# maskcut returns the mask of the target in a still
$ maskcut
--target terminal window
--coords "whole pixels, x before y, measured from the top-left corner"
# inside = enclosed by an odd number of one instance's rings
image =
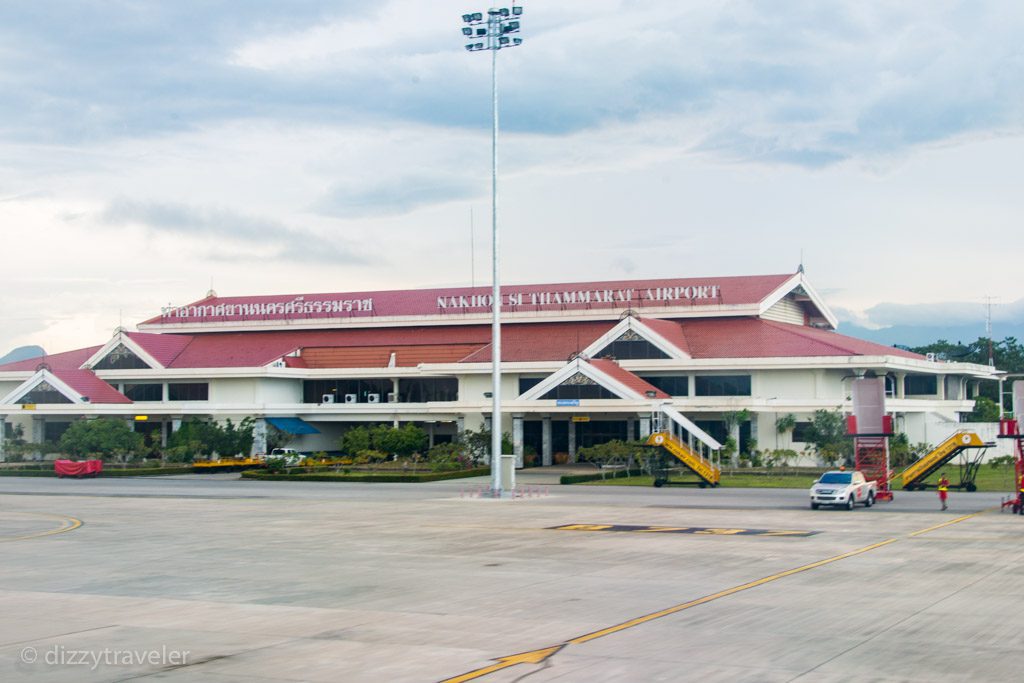
[[[643,376],[640,378],[658,389],[672,396],[687,396],[689,392],[689,376]]]
[[[154,384],[125,384],[123,392],[125,396],[133,401],[163,401],[163,385],[158,383]]]
[[[907,375],[904,380],[905,395],[935,395],[937,392],[937,377],[933,375]]]
[[[707,376],[695,376],[695,396],[751,396],[751,375],[709,375]]]
[[[204,401],[209,400],[209,387],[208,383],[172,383],[168,385],[168,401]]]

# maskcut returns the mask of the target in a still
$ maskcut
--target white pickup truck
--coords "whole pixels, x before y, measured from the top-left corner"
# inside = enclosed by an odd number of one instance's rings
[[[826,472],[813,484],[810,490],[810,508],[817,509],[823,505],[842,507],[851,511],[858,502],[866,507],[870,507],[874,504],[877,493],[877,485],[875,481],[866,481],[864,475],[859,471],[845,471],[839,470]]]

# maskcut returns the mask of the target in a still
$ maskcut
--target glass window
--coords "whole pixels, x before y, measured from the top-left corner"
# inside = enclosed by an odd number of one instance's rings
[[[607,399],[615,399],[619,397],[581,373],[576,373],[561,384],[541,396],[540,400]]]
[[[352,401],[362,403],[370,402],[370,395],[376,396],[376,402],[387,403],[388,395],[393,392],[393,382],[389,379],[339,379],[308,380],[303,382],[304,403],[323,403],[323,395],[332,395],[334,403],[345,403],[347,396],[353,396]]]
[[[458,401],[458,380],[454,378],[418,378],[416,379],[399,379],[399,402],[414,403],[445,401]]]
[[[659,389],[672,396],[688,396],[689,384],[689,377],[684,375],[682,376],[643,376],[640,378]]]
[[[852,474],[848,472],[831,472],[823,474],[818,483],[827,484],[849,484],[852,480]]]
[[[618,360],[645,359],[665,359],[669,356],[632,330],[628,330],[616,340],[609,344],[596,354],[596,357],[610,356]]]
[[[95,365],[93,369],[99,370],[114,369],[148,369],[150,366],[143,361],[123,344],[120,344],[109,353]]]
[[[904,382],[906,395],[937,395],[937,377],[934,375],[906,375]]]
[[[544,377],[520,377],[518,381],[519,391],[520,395],[531,389],[538,384],[543,381]]]
[[[695,377],[695,396],[751,396],[751,375],[708,375]]]
[[[27,394],[17,401],[18,404],[67,404],[73,402],[44,380],[38,384]]]
[[[131,400],[139,402],[144,401],[163,401],[163,385],[158,383],[156,384],[125,384],[123,394]]]
[[[806,443],[808,440],[807,434],[811,426],[811,422],[796,422],[792,431],[792,441],[798,443]]]
[[[208,383],[172,383],[168,385],[168,400],[173,401],[205,401],[209,399],[209,387]]]

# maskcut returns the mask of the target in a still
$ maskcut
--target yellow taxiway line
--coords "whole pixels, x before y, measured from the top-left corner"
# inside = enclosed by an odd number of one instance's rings
[[[632,628],[657,619],[661,618],[796,574],[868,552],[897,542],[898,538],[891,538],[858,549],[774,574],[648,614],[596,631],[581,635],[554,645],[534,650],[497,658],[494,664],[467,672],[451,678],[445,679],[440,683],[461,683],[478,679],[500,670],[521,664],[532,663],[541,663],[569,645],[584,643]],[[984,510],[980,512],[956,518],[947,522],[910,533],[908,537],[913,537],[973,518],[989,510]]]
[[[83,522],[77,518],[61,515],[43,513],[23,512],[18,511],[13,514],[31,515],[45,517],[58,520],[62,522],[61,526],[55,529],[10,537],[0,537],[0,542],[9,542],[25,540],[65,533],[77,529],[83,525]]]

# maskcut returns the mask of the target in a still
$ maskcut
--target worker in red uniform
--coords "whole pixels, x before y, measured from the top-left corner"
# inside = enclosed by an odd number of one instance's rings
[[[947,507],[948,490],[950,483],[945,474],[946,473],[942,473],[937,485],[939,498],[941,503],[941,510],[946,511],[948,506]]]

